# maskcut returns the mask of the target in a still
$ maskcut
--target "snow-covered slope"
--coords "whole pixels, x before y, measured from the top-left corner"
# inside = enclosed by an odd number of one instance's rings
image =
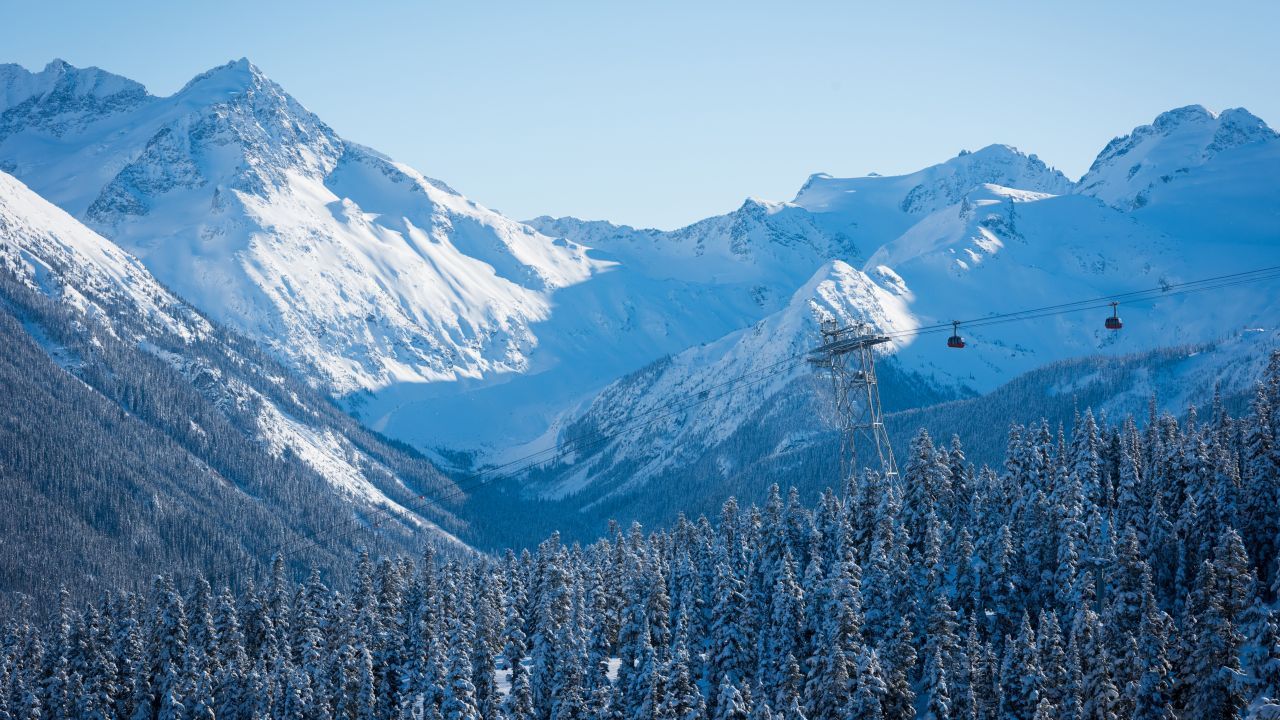
[[[1216,115],[1198,104],[1163,112],[1151,124],[1140,126],[1127,135],[1113,139],[1102,151],[1078,184],[1078,191],[1098,198],[1111,205],[1124,209],[1142,208],[1163,192],[1163,187],[1171,183],[1179,183],[1196,169],[1215,162],[1224,154],[1243,146],[1257,145],[1275,141],[1278,135],[1260,119],[1242,108],[1228,109]]]
[[[553,497],[580,492],[583,503],[598,503],[682,464],[720,456],[726,478],[742,465],[783,451],[778,448],[827,430],[825,420],[798,397],[822,393],[798,366],[755,383],[761,368],[817,344],[816,322],[844,301],[866,318],[885,331],[928,326],[1159,286],[1280,264],[1280,204],[1267,201],[1280,191],[1280,160],[1274,150],[1274,133],[1264,127],[1245,134],[1215,130],[1201,136],[1238,138],[1196,155],[1198,164],[1180,180],[1146,190],[1149,201],[1137,209],[1073,191],[1074,185],[1031,158],[1010,159],[1008,148],[994,146],[904,178],[811,179],[795,200],[824,228],[843,227],[863,247],[875,247],[859,271],[836,264],[820,272],[786,307],[746,330],[655,364],[606,388],[562,437],[571,441],[629,428],[613,440],[538,474],[538,492]],[[1274,284],[1224,287],[1206,295],[1174,293],[1120,306],[1126,329],[1117,333],[1103,328],[1105,308],[960,330],[970,344],[962,352],[944,346],[950,327],[895,341],[884,360],[893,382],[881,384],[898,408],[925,405],[945,394],[984,395],[1030,371],[1069,358],[1103,355],[1131,357],[1156,348],[1215,342],[1208,364],[1219,368],[1243,363],[1260,345],[1239,338],[1276,336],[1280,299]],[[641,416],[649,409],[688,405],[707,385],[746,376],[741,390],[631,430],[626,418]],[[743,447],[745,425],[759,425],[758,447]],[[1095,173],[1116,155],[1114,142],[1095,164]],[[823,288],[839,301],[805,301]],[[1212,119],[1236,122],[1247,114],[1234,110]],[[773,427],[792,427],[793,439],[774,437]],[[1217,193],[1205,192],[1200,176],[1221,184]],[[1171,157],[1171,149],[1147,147],[1152,156]],[[586,226],[596,242],[601,227]]]
[[[633,489],[655,473],[684,463],[736,433],[744,424],[768,421],[757,412],[781,392],[794,392],[795,385],[808,385],[813,370],[803,359],[823,321],[832,320],[844,325],[861,320],[887,330],[912,331],[916,326],[903,298],[887,291],[847,263],[837,260],[828,262],[794,293],[784,308],[749,327],[658,362],[607,387],[564,434],[565,439],[587,444],[591,451],[563,458],[565,470],[540,490],[547,497],[561,497],[583,490],[594,479],[625,463],[629,470],[626,479],[611,490],[618,493]],[[605,448],[598,447],[600,436],[616,436]],[[725,387],[725,379],[746,376],[743,382]],[[630,419],[637,417],[647,418],[638,428]],[[801,433],[814,429],[796,428]]]
[[[1280,228],[1280,137],[1261,120],[1240,107],[1214,115],[1198,105],[1165,112],[1153,122],[1111,142],[1079,184],[1079,191],[1126,209],[1144,223],[1195,244],[1215,243],[1220,255],[1256,255],[1260,248],[1275,247]]]
[[[544,437],[557,418],[623,373],[736,330],[780,308],[796,287],[829,258],[858,259],[850,239],[819,226],[809,212],[792,204],[749,201],[737,210],[673,233],[621,230],[592,237],[590,247],[567,229],[513,222],[468,200],[441,183],[341,137],[243,59],[203,74],[171,97],[157,99],[125,79],[56,62],[38,74],[4,66],[6,108],[0,116],[0,164],[51,200],[133,253],[161,280],[214,319],[247,334],[340,396],[375,428],[427,448],[495,449]]]
[[[817,326],[822,319],[865,320],[883,332],[899,332],[989,313],[1052,304],[1058,297],[1093,297],[1122,289],[1155,285],[1164,276],[1161,263],[1169,263],[1169,240],[1092,199],[1015,190],[982,184],[953,204],[926,215],[908,231],[873,254],[861,271],[839,261],[826,266],[797,292],[787,306],[748,329],[657,364],[604,390],[581,420],[592,433],[606,432],[651,407],[667,407],[683,398],[697,398],[704,387],[746,375],[753,384],[760,369],[801,355],[819,341]],[[1015,326],[1004,325],[967,332],[971,346],[962,353],[946,348],[939,333],[905,337],[881,349],[897,369],[924,390],[915,399],[899,397],[907,406],[926,403],[940,395],[984,393],[1030,369],[1064,357],[1158,346],[1163,327],[1143,327],[1122,335],[1104,332],[1099,317],[1063,317]],[[583,477],[625,462],[643,467],[637,478],[665,469],[684,454],[699,455],[728,437],[744,423],[763,421],[758,410],[781,388],[798,397],[824,393],[825,386],[812,384],[812,367],[792,361],[784,372],[755,386],[737,388],[709,405],[667,418],[664,425],[627,433],[603,453],[605,466],[585,464],[566,483],[575,489]],[[797,435],[815,432],[826,424],[803,404],[786,406]]]
[[[40,73],[0,66],[0,166],[137,257],[156,277],[212,319],[239,329],[336,396],[373,428],[423,448],[478,452],[481,462],[510,458],[699,391],[715,378],[734,377],[816,341],[816,317],[866,312],[888,327],[929,325],[1280,263],[1280,141],[1264,123],[1241,109],[1215,115],[1197,107],[1172,111],[1108,145],[1079,184],[1012,146],[992,145],[905,176],[810,177],[791,202],[748,201],[735,210],[668,233],[561,217],[515,222],[376,152],[343,139],[244,59],[207,72],[170,97],[153,97],[133,81],[56,62]],[[1100,314],[1047,317],[1026,325],[961,328],[971,346],[959,354],[942,346],[946,332],[909,338],[896,345],[888,366],[904,386],[900,406],[989,391],[1029,370],[1073,356],[1135,353],[1173,344],[1210,341],[1264,325],[1280,310],[1270,294],[1245,286],[1205,296],[1174,296],[1120,308],[1128,323],[1122,334],[1103,331]],[[677,453],[658,458],[651,448],[712,448],[760,412],[806,412],[781,400],[804,379],[793,373],[679,427],[636,434],[541,484],[545,494],[560,495],[591,483],[585,468],[670,468]]]
[[[34,311],[19,311],[20,298],[0,299],[0,308],[17,316],[55,362],[74,374],[96,364],[88,372],[96,376],[145,370],[112,366],[126,356],[107,350],[101,358],[77,357],[62,343],[49,339],[58,333],[70,333],[78,342],[101,345],[103,332],[126,353],[140,351],[161,361],[192,385],[210,405],[227,411],[219,422],[231,422],[259,452],[287,464],[299,463],[328,485],[328,493],[350,512],[388,511],[405,530],[447,538],[436,522],[456,523],[456,519],[439,507],[424,513],[413,500],[418,494],[455,488],[426,463],[406,456],[370,436],[316,394],[284,375],[282,369],[211,322],[164,286],[135,258],[39,196],[11,176],[0,171],[0,270],[4,278],[52,299],[77,318],[75,327],[44,328]],[[222,429],[198,428],[190,419],[192,437],[209,438]],[[282,508],[285,525],[299,521]],[[246,480],[229,472],[227,481],[238,484]]]
[[[766,284],[784,281],[793,284],[803,282],[816,267],[833,258],[856,259],[859,250],[849,237],[823,227],[813,214],[794,204],[769,202],[753,198],[731,213],[709,218],[671,232],[617,226],[599,221],[583,221],[572,218],[537,218],[527,223],[543,232],[570,238],[651,277],[665,277],[704,283],[756,282]]]
[[[1027,155],[1008,145],[991,145],[974,152],[963,152],[955,158],[914,173],[890,177],[876,175],[854,178],[835,178],[825,174],[812,175],[797,194],[794,203],[819,216],[824,223],[847,234],[864,247],[875,248],[899,235],[928,214],[958,202],[975,187],[986,183],[1050,194],[1061,194],[1069,191],[1073,185],[1062,173],[1047,166],[1036,155]]]
[[[150,97],[134,83],[94,69],[80,70],[57,61],[37,75],[6,65],[3,72],[7,108],[0,117],[0,164],[34,189],[139,257],[160,279],[211,316],[246,333],[340,392],[377,389],[394,382],[445,380],[526,369],[535,339],[528,326],[548,316],[551,291],[582,281],[604,265],[587,258],[583,247],[549,238],[471,202],[443,184],[361,146],[347,142],[244,59],[204,73],[169,98]]]
[[[362,403],[359,412],[378,429],[424,447],[446,446],[491,453],[519,454],[553,441],[563,419],[608,383],[655,360],[713,340],[748,325],[783,306],[792,292],[829,258],[856,260],[860,252],[846,237],[821,227],[812,214],[796,205],[749,200],[736,210],[669,233],[566,218],[538,218],[527,223],[539,232],[591,250],[588,256],[605,267],[588,280],[552,293],[549,317],[530,325],[538,345],[528,353],[529,363],[520,374],[493,376],[452,384],[420,385],[402,384],[384,389]]]
[[[957,202],[973,188],[987,182],[1042,193],[1058,194],[1068,192],[1073,184],[1059,172],[1007,145],[992,145],[908,175],[888,177],[875,175],[859,178],[841,179],[821,174],[811,176],[790,204],[749,199],[736,211],[669,232],[567,218],[540,217],[527,222],[545,233],[566,237],[610,256],[617,256],[624,266],[644,269],[645,274],[698,279],[784,278],[792,283],[784,299],[828,260],[862,261],[866,254],[905,231],[927,214]]]
[[[588,347],[591,354],[575,359],[554,350],[579,393],[576,399],[590,398],[600,386],[651,361],[751,325],[769,313],[780,311],[813,275],[834,259],[860,266],[869,252],[920,220],[932,208],[982,180],[1018,182],[1038,191],[1066,191],[1072,184],[1060,173],[1008,146],[994,145],[909,175],[841,180],[815,175],[791,204],[748,199],[738,210],[669,232],[567,218],[537,218],[528,222],[544,234],[564,236],[592,249],[592,256],[618,263],[613,270],[567,292],[543,333],[545,352],[561,338],[599,337],[604,341]],[[656,333],[630,341],[608,334],[591,335],[571,320],[582,297],[589,296],[588,306],[598,307],[598,297],[625,298],[626,315],[660,318],[663,328],[680,328],[682,332]],[[575,408],[559,401],[541,411],[559,410],[560,420],[536,441],[545,447]],[[540,393],[550,385],[548,376],[536,376]],[[506,387],[499,392],[504,403],[515,397]],[[450,407],[451,414],[466,413],[466,406]],[[471,393],[458,401],[471,403],[479,395]],[[519,444],[515,454],[539,446]],[[604,311],[598,317],[617,317],[620,313]],[[599,362],[619,350],[622,355]],[[497,403],[485,409],[497,412]]]
[[[0,266],[48,294],[94,317],[103,317],[120,307],[127,307],[135,320],[160,332],[170,332],[185,338],[207,337],[212,328],[206,320],[160,285],[140,262],[31,191],[10,175],[0,172]]]

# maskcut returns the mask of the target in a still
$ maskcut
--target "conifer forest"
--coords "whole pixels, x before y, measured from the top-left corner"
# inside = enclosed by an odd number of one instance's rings
[[[1280,634],[1275,603],[1280,586],[1280,354],[1275,354],[1246,414],[1233,418],[1218,403],[1210,414],[1107,421],[1084,410],[1070,429],[1040,425],[1010,427],[1004,467],[973,467],[959,444],[916,435],[898,480],[869,471],[812,499],[773,486],[762,508],[727,500],[717,518],[682,519],[667,531],[617,527],[594,543],[567,545],[554,534],[532,551],[485,556],[361,557],[351,576],[292,581],[279,558],[270,577],[232,590],[195,578],[158,574],[148,594],[106,593],[98,602],[78,606],[65,590],[59,607],[20,614],[5,625],[0,653],[0,718],[18,720],[77,718],[283,718],[486,720],[909,720],[1150,720],[1276,717],[1280,709]]]

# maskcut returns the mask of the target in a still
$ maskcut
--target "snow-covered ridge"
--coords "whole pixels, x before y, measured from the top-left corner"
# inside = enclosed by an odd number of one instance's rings
[[[219,408],[232,408],[255,415],[254,436],[269,454],[291,453],[331,484],[335,493],[357,508],[380,507],[391,511],[411,528],[443,533],[431,522],[388,495],[392,489],[404,489],[404,480],[313,411],[285,408],[268,394],[280,379],[263,376],[260,368],[228,347],[223,347],[241,377],[212,364],[197,351],[188,356],[181,351],[197,342],[221,348],[222,338],[210,322],[166,288],[135,258],[34,193],[10,175],[0,172],[0,267],[34,290],[74,308],[88,333],[104,332],[167,362]],[[254,377],[257,388],[243,376]]]
[[[35,289],[47,293],[56,293],[66,302],[91,315],[103,315],[125,306],[142,323],[189,338],[206,336],[211,329],[209,323],[158,283],[140,262],[31,191],[10,175],[0,172],[0,264]]]
[[[56,119],[68,120],[75,115],[89,116],[126,108],[146,101],[149,97],[142,85],[126,78],[112,74],[95,67],[78,69],[59,59],[54,59],[39,73],[31,73],[16,64],[0,64],[0,114],[13,110],[15,120],[11,123],[0,123],[0,138],[18,128],[17,117],[23,116],[25,125],[33,122],[50,123]],[[45,128],[56,134],[66,128],[56,124],[47,124]]]
[[[169,98],[139,94],[141,86],[94,80],[101,72],[55,64],[41,74],[5,66],[7,96],[28,95],[0,116],[0,163],[33,188],[141,258],[159,278],[205,312],[269,346],[297,368],[340,393],[375,390],[393,383],[437,381],[523,371],[538,340],[529,326],[548,317],[551,291],[581,282],[609,264],[591,260],[582,246],[544,236],[462,197],[444,184],[341,137],[244,58],[201,74]],[[73,103],[55,88],[81,88],[85,98],[130,96],[132,103]]]
[[[821,322],[832,321],[845,325],[864,321],[887,332],[908,332],[918,327],[908,308],[910,293],[900,288],[894,293],[877,284],[872,278],[841,260],[826,262],[794,293],[782,309],[756,323],[709,344],[687,350],[612,385],[597,396],[565,434],[569,438],[585,433],[619,436],[605,448],[596,448],[586,457],[574,457],[559,481],[540,490],[546,497],[562,497],[583,489],[594,475],[603,474],[617,464],[632,463],[637,469],[611,493],[633,490],[657,472],[670,468],[725,440],[746,423],[759,422],[758,410],[783,391],[794,391],[797,383],[806,385],[813,369],[806,363],[796,361],[814,344]],[[662,412],[676,398],[706,401],[684,413]],[[618,429],[627,427],[630,417],[653,416],[656,420],[618,435]],[[742,387],[725,388],[725,379],[748,376]]]
[[[526,222],[541,232],[564,236],[594,249],[603,257],[616,257],[626,266],[641,269],[647,274],[699,281],[766,281],[781,274],[787,275],[791,290],[817,267],[830,258],[856,259],[860,251],[848,236],[824,226],[808,211],[795,204],[748,198],[735,211],[711,217],[672,231],[641,229],[599,221],[585,221],[570,217],[560,218],[540,217]]]
[[[820,228],[843,229],[871,251],[856,276],[862,282],[821,281],[809,284],[784,308],[742,331],[653,365],[606,388],[576,422],[567,422],[564,439],[626,426],[627,417],[695,397],[707,383],[748,376],[770,358],[785,357],[818,343],[815,322],[845,302],[863,298],[857,314],[887,331],[967,319],[1280,264],[1280,153],[1272,131],[1242,110],[1216,116],[1194,109],[1170,114],[1134,134],[1140,147],[1165,158],[1180,146],[1168,138],[1190,138],[1194,166],[1177,181],[1162,181],[1143,206],[1109,204],[1074,189],[1061,175],[998,145],[960,158],[909,176],[841,179],[813,176],[791,206],[809,210]],[[1239,339],[1275,335],[1280,298],[1270,285],[1221,288],[1210,295],[1172,295],[1120,306],[1126,329],[1116,333],[1102,327],[1102,310],[1042,317],[1029,322],[959,328],[970,344],[962,352],[945,347],[945,332],[899,339],[889,360],[898,408],[947,394],[984,394],[1025,373],[1068,358],[1102,355],[1126,356],[1185,343],[1214,344],[1214,367],[1245,365],[1263,344]],[[681,463],[718,467],[728,488],[737,469],[781,451],[771,446],[777,428],[790,428],[788,448],[826,430],[809,403],[820,390],[796,371],[647,427],[625,433],[606,448],[540,475],[539,492],[557,497],[580,492],[586,504],[638,489],[651,477],[678,477]],[[1103,152],[1094,170],[1122,158],[1119,141]],[[763,434],[733,434],[746,423],[759,424]],[[828,297],[808,307],[797,301],[807,294]],[[744,448],[744,437],[769,442]],[[930,203],[914,205],[910,198],[928,198]]]
[[[983,184],[992,184],[1051,194],[1062,194],[1072,190],[1073,183],[1060,172],[1048,166],[1035,155],[1027,155],[1009,145],[990,145],[974,152],[963,152],[947,161],[907,175],[886,177],[875,175],[857,178],[835,178],[826,174],[813,174],[801,188],[793,202],[814,212],[827,213],[850,212],[872,208],[882,211],[894,210],[911,215],[926,214],[956,202],[973,187]]]
[[[247,61],[240,60],[206,72],[166,99],[146,95],[130,109],[78,117],[72,131],[53,136],[33,116],[58,118],[68,108],[43,95],[2,118],[15,132],[0,140],[0,161],[32,187],[140,258],[159,278],[208,315],[245,333],[338,394],[361,394],[361,413],[379,428],[428,448],[445,443],[490,446],[537,436],[564,410],[613,379],[659,357],[740,329],[781,306],[792,291],[829,257],[857,258],[850,239],[818,226],[802,207],[750,200],[735,212],[642,242],[613,238],[589,245],[566,233],[517,223],[370,149],[345,141]],[[501,410],[529,401],[537,386],[537,416]]]
[[[170,97],[154,98],[129,81],[59,64],[39,74],[5,65],[0,166],[140,259],[158,278],[207,315],[250,336],[353,407],[374,428],[427,449],[446,447],[496,454],[552,442],[608,384],[668,355],[680,356],[786,311],[798,291],[833,260],[858,268],[886,294],[903,299],[914,322],[928,324],[990,312],[990,307],[1104,293],[1162,279],[1197,277],[1225,261],[1263,261],[1280,222],[1275,177],[1274,133],[1242,110],[1213,115],[1194,109],[1169,113],[1108,147],[1095,164],[1096,180],[1124,163],[1121,194],[1145,197],[1141,209],[1103,197],[1107,181],[1086,191],[1036,157],[1006,145],[991,145],[904,176],[848,178],[813,175],[790,203],[749,199],[736,209],[669,232],[563,218],[514,222],[385,155],[345,140],[245,59],[204,72]],[[904,347],[903,365],[950,387],[981,391],[1040,363],[1124,340],[1053,324],[1044,334],[979,344],[961,360]],[[1183,136],[1194,139],[1192,169],[1151,186],[1144,169],[1128,178],[1130,155],[1174,156]],[[1227,229],[1245,238],[1242,253],[1222,254]],[[108,107],[89,100],[119,97]]]
[[[1130,134],[1113,139],[1102,151],[1078,184],[1078,192],[1089,194],[1117,207],[1128,209],[1140,208],[1148,203],[1151,189],[1188,173],[1224,152],[1250,144],[1276,142],[1278,135],[1266,123],[1243,108],[1231,108],[1216,115],[1198,104],[1163,112],[1150,124],[1137,127]]]

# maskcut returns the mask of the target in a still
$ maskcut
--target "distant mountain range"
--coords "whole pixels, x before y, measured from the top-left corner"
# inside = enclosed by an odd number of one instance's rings
[[[696,475],[710,497],[735,492],[753,497],[773,479],[818,488],[833,482],[834,463],[816,468],[811,446],[833,454],[831,412],[821,380],[805,362],[784,363],[818,344],[820,320],[867,321],[876,332],[907,333],[884,348],[881,391],[891,410],[921,408],[954,398],[979,398],[1026,374],[1068,359],[1103,354],[1138,369],[1123,386],[1097,389],[1097,369],[1091,364],[1058,365],[1053,385],[1015,405],[998,396],[1004,421],[985,432],[999,439],[1009,421],[1032,422],[1064,410],[1043,395],[1058,393],[1091,398],[1113,412],[1142,412],[1152,393],[1173,412],[1209,402],[1217,378],[1227,394],[1245,392],[1271,348],[1280,344],[1278,283],[1219,287],[1210,293],[1170,293],[1119,306],[1128,322],[1120,333],[1103,328],[1104,308],[961,330],[969,344],[963,351],[944,346],[950,328],[912,336],[925,327],[1280,265],[1280,138],[1261,121],[1240,109],[1218,115],[1193,107],[1174,110],[1110,144],[1079,184],[1006,146],[991,146],[909,176],[842,179],[813,175],[787,208],[808,213],[814,224],[857,238],[858,247],[875,248],[856,266],[837,259],[822,265],[782,309],[711,344],[673,355],[610,385],[568,427],[565,438],[594,440],[590,451],[534,473],[519,490],[559,500],[563,512],[669,521],[676,511],[665,499],[678,492],[688,506],[704,498],[688,493],[686,477]],[[1205,362],[1178,363],[1158,376],[1140,371],[1159,347],[1215,356]],[[711,400],[635,429],[627,419],[709,394]],[[599,225],[579,236],[568,221],[556,221],[574,240],[601,242]],[[917,413],[918,423],[962,432],[962,424],[930,422]],[[999,446],[967,432],[967,446]],[[745,377],[737,391],[723,383]]]
[[[242,441],[304,474],[342,516],[389,509],[408,530],[421,523],[447,544],[452,531],[478,546],[493,541],[481,528],[531,502],[585,523],[606,512],[662,521],[678,508],[657,496],[690,482],[689,507],[732,493],[754,494],[743,468],[822,476],[831,469],[776,461],[828,443],[831,428],[807,365],[774,366],[815,344],[819,320],[866,320],[882,331],[899,331],[1280,264],[1280,137],[1243,108],[1214,114],[1196,105],[1171,111],[1109,144],[1078,183],[1015,147],[992,145],[905,176],[844,178],[813,174],[789,203],[749,199],[738,209],[671,232],[569,218],[514,221],[375,151],[343,139],[245,59],[203,73],[170,97],[157,97],[127,78],[55,61],[39,72],[0,64],[0,254],[15,297],[29,291],[61,308],[63,329],[87,343],[97,328],[130,327],[112,337],[122,352],[164,361],[212,408],[230,413]],[[895,411],[984,396],[1029,372],[1082,356],[1141,357],[1152,350],[1193,345],[1241,363],[1275,343],[1280,292],[1271,286],[1241,286],[1120,306],[1128,325],[1119,333],[1103,330],[1099,311],[961,331],[971,340],[965,351],[946,350],[939,335],[905,336],[886,348],[883,393]],[[401,440],[458,478],[462,496],[470,470],[577,439],[608,436],[619,427],[629,429],[448,511],[416,507],[411,498],[453,485]],[[11,297],[6,309],[28,341],[72,377],[85,373],[29,316],[31,309]],[[707,401],[639,428],[627,423],[635,415],[677,405],[682,397]],[[732,393],[707,390],[751,372],[763,379]],[[209,378],[190,369],[202,363],[241,379]],[[1169,399],[1203,403],[1210,387]],[[110,390],[89,382],[91,390],[121,406]],[[167,425],[162,433],[182,446],[181,432]],[[264,503],[287,519],[286,505]]]

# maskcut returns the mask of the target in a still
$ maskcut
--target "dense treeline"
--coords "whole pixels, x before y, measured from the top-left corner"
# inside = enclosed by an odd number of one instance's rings
[[[1114,720],[1119,718],[1215,720],[1280,711],[1280,637],[1275,610],[1280,532],[1280,357],[1276,354],[1246,416],[1235,420],[1219,407],[1210,417],[1102,427],[1086,411],[1068,435],[1045,424],[1011,428],[1003,469],[975,469],[957,441],[939,446],[923,431],[914,439],[900,479],[867,473],[806,508],[797,493],[771,492],[762,508],[726,502],[715,526],[705,518],[646,536],[637,525],[586,546],[566,545],[554,535],[533,551],[496,559],[362,559],[341,591],[325,586],[319,573],[297,586],[279,561],[266,585],[238,592],[157,576],[150,595],[110,594],[81,612],[66,597],[51,623],[12,620],[5,629],[0,660],[0,718],[442,718],[446,720],[625,720],[914,718]]]
[[[484,549],[532,546],[556,529],[568,539],[589,541],[602,534],[609,518],[651,526],[669,526],[679,514],[714,516],[726,496],[735,495],[741,503],[763,503],[767,488],[780,477],[807,497],[839,483],[841,441],[834,426],[828,378],[816,372],[763,400],[746,421],[726,437],[686,438],[673,445],[670,435],[703,409],[696,406],[661,423],[622,434],[619,444],[630,444],[634,455],[619,458],[612,443],[601,447],[597,435],[617,432],[611,423],[597,423],[590,413],[564,432],[571,442],[595,443],[593,450],[530,470],[528,474],[475,489],[468,501],[468,519]],[[1104,407],[1115,418],[1138,412],[1151,422],[1143,391],[1154,392],[1167,410],[1185,413],[1181,398],[1209,413],[1215,385],[1187,388],[1188,366],[1209,355],[1240,357],[1223,384],[1219,399],[1231,412],[1244,412],[1249,405],[1253,381],[1265,367],[1272,339],[1239,337],[1214,345],[1172,347],[1123,356],[1094,356],[1060,361],[1032,370],[981,396],[950,400],[915,374],[901,370],[891,356],[878,364],[887,431],[901,459],[921,427],[937,438],[961,437],[966,456],[977,465],[1003,463],[1006,427],[1048,417],[1051,427],[1070,422],[1082,407]],[[538,489],[573,486],[573,493],[537,497]],[[876,458],[874,445],[859,446],[860,456]],[[574,479],[586,475],[592,480],[582,488]],[[631,377],[642,382],[647,369]],[[521,522],[510,522],[517,512]]]
[[[831,422],[830,382],[822,373],[803,376],[785,390],[760,399],[746,420],[725,437],[678,436],[683,425],[705,410],[696,404],[634,428],[627,413],[627,395],[659,374],[670,360],[660,360],[618,381],[616,403],[593,403],[593,409],[565,428],[560,439],[570,448],[584,448],[507,479],[474,489],[468,501],[468,519],[484,549],[532,546],[555,530],[566,538],[588,541],[601,535],[610,519],[652,526],[669,526],[680,515],[715,515],[724,498],[733,495],[743,502],[763,502],[766,490],[779,476],[806,495],[840,483],[840,439]],[[938,404],[956,397],[956,392],[940,390],[889,360],[879,370],[886,409]],[[915,421],[898,441],[904,450],[921,423]],[[1000,438],[1007,419],[990,426],[989,434]],[[751,393],[750,384],[736,388],[741,393]],[[616,442],[600,443],[603,437],[617,437]],[[892,433],[906,424],[890,424]],[[509,522],[518,511],[521,522]],[[1015,413],[1005,412],[1003,418],[1014,419]],[[1033,419],[1041,415],[1016,415]]]

